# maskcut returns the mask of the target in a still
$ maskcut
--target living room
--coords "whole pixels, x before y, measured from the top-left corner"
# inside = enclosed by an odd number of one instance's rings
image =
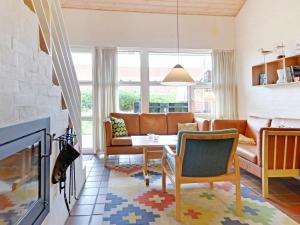
[[[300,224],[300,141],[300,106],[294,100],[300,86],[300,43],[298,26],[300,3],[296,0],[189,0],[158,1],[154,0],[125,1],[93,0],[15,0],[0,2],[0,25],[2,33],[0,37],[0,200],[0,224],[53,224],[57,225],[132,224]]]

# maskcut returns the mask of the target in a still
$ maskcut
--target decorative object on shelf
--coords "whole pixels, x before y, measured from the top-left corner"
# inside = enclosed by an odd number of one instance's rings
[[[267,74],[263,73],[262,72],[259,76],[259,85],[267,85]]]
[[[285,49],[286,45],[285,47],[283,43],[281,44],[276,46],[275,48],[276,50],[279,54],[277,57],[279,59],[286,57],[285,56]]]
[[[278,75],[278,79],[276,83],[279,84],[286,83],[285,74],[284,70],[282,69],[278,69],[277,72]]]
[[[296,50],[300,50],[300,44],[298,43],[297,42],[296,49]]]
[[[280,84],[285,83],[289,83],[294,81],[293,76],[292,76],[290,67],[286,67],[285,69],[279,69],[277,70],[278,78],[277,82],[275,83]]]
[[[179,4],[178,0],[177,1],[177,12],[176,16],[177,20],[177,50],[178,64],[173,67],[173,68],[166,76],[163,80],[162,83],[164,85],[168,85],[185,86],[194,85],[195,83],[195,81],[193,79],[185,70],[179,63],[179,47],[180,49],[179,43],[180,45],[179,38]]]
[[[285,70],[286,82],[291,83],[289,82],[294,82],[294,77],[292,76],[291,69],[290,67],[286,67]]]
[[[266,56],[272,53],[273,51],[268,50],[264,50],[264,48],[261,48],[257,50],[262,54],[264,58],[263,57],[264,61],[263,61],[265,64],[266,60]]]

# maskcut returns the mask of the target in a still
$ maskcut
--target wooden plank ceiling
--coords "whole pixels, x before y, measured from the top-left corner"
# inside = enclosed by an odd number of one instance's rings
[[[62,4],[62,7],[66,8],[87,9],[96,10],[111,11],[132,12],[151,13],[174,14],[176,13],[176,0],[61,0]],[[199,15],[222,16],[236,16],[246,0],[179,0],[179,10],[180,14],[185,15]]]

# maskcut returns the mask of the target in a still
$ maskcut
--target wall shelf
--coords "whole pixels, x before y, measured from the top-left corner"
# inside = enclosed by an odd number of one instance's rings
[[[278,69],[282,69],[285,67],[295,66],[299,66],[300,64],[300,55],[295,55],[293,56],[286,57],[284,58],[278,59],[264,63],[252,66],[252,86],[275,87],[273,86],[285,86],[298,85],[299,82],[284,83],[280,84],[276,84],[276,83],[278,79],[277,71]],[[267,74],[267,84],[265,85],[260,85],[260,74],[264,74],[263,73]]]
[[[300,86],[300,82],[291,82],[289,83],[282,83],[278,84],[274,83],[275,84],[258,85],[254,85],[254,87],[263,87],[268,88],[279,87],[283,87],[296,86]]]

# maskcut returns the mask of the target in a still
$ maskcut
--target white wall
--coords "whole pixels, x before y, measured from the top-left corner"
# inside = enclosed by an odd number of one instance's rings
[[[50,132],[59,135],[63,134],[68,124],[68,111],[61,108],[61,88],[52,84],[52,57],[39,50],[38,25],[38,20],[35,14],[24,5],[23,1],[15,0],[8,1],[0,1],[0,28],[1,32],[0,39],[0,127],[6,126],[45,117],[51,117]],[[45,225],[48,224],[63,225],[68,215],[64,202],[63,196],[59,194],[58,186],[50,184],[50,213],[44,222]],[[85,178],[85,170],[82,169],[82,159],[81,157],[76,160],[77,189],[78,193],[82,186]],[[59,151],[56,143],[54,143],[50,161],[51,173],[54,163]]]
[[[297,43],[300,43],[300,31],[299,27],[300,15],[300,0],[248,0],[236,18],[236,34],[237,66],[238,84],[239,112],[240,117],[244,118],[249,115],[255,115],[267,117],[283,117],[300,118],[300,105],[298,98],[300,86],[275,88],[252,87],[252,65],[263,63],[263,58],[256,50],[262,47],[268,50],[273,50],[274,47],[282,42],[287,46],[288,51],[287,55],[298,53],[295,49]],[[276,58],[276,54],[272,54],[269,58],[269,60]]]
[[[127,13],[86,10],[67,9],[63,9],[66,27],[71,45],[88,46],[121,47],[136,47],[159,48],[176,48],[176,15],[160,14]],[[234,49],[234,17],[228,17],[192,16],[180,16],[180,29],[181,47],[189,49]]]

